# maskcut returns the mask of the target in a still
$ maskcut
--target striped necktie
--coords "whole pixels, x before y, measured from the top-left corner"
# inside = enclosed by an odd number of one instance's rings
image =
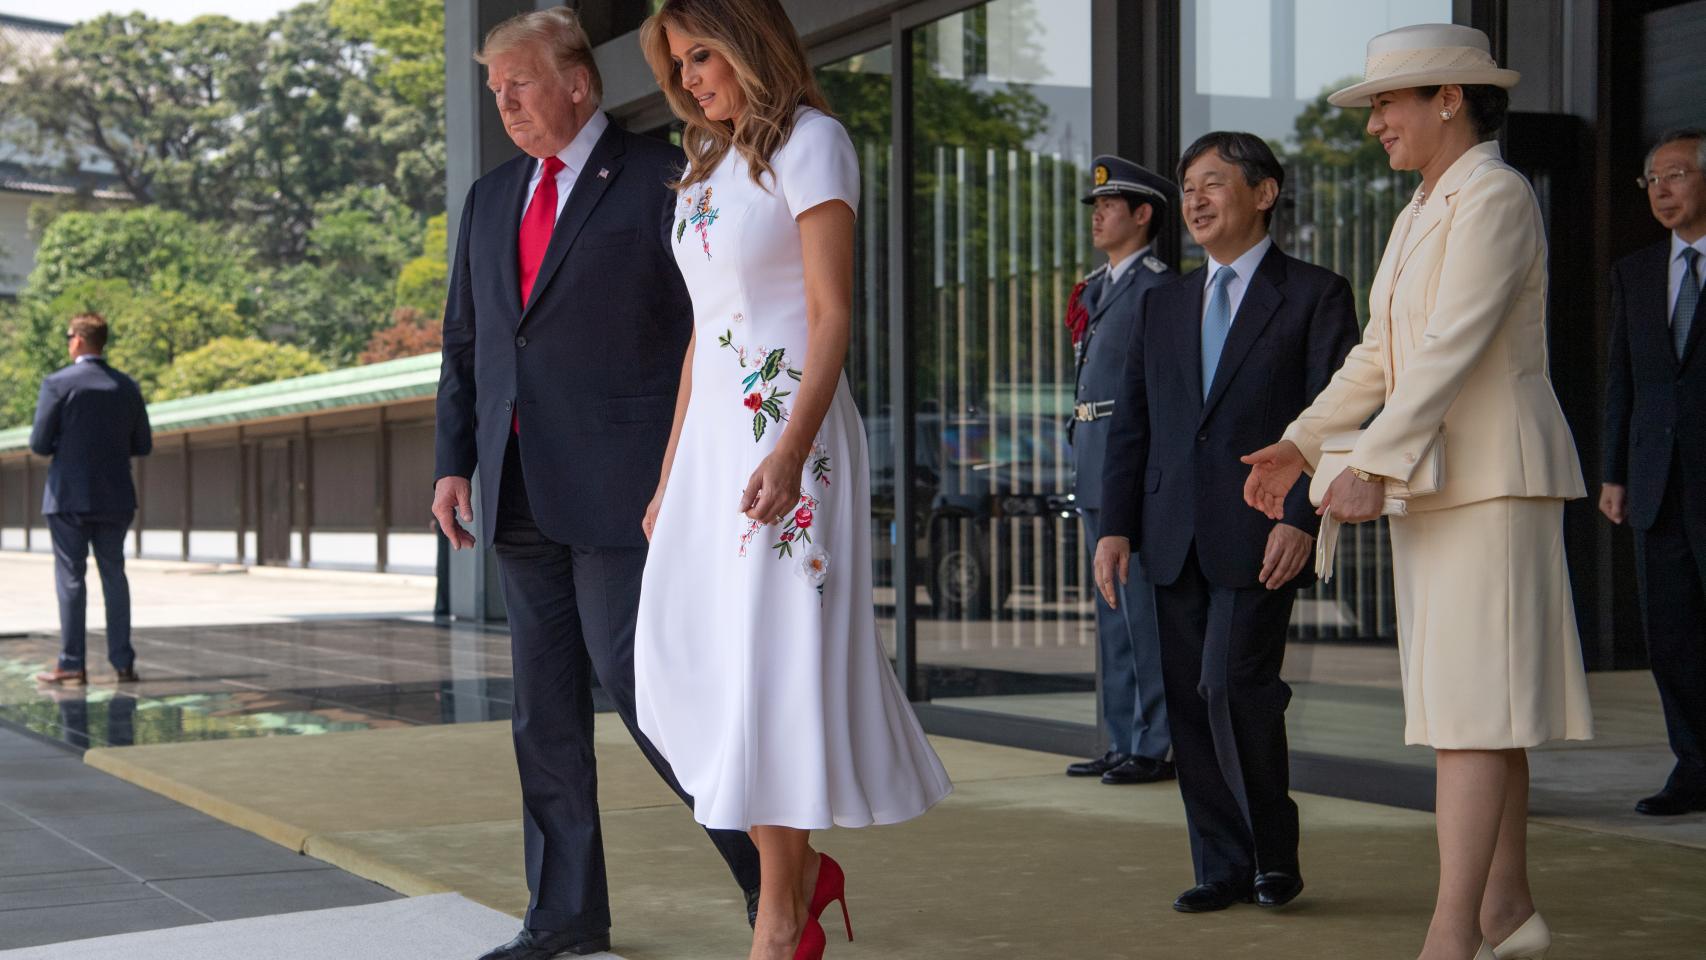
[[[1692,322],[1695,315],[1700,293],[1700,281],[1696,269],[1699,251],[1692,247],[1685,247],[1681,254],[1684,264],[1683,276],[1671,322],[1674,345],[1678,360],[1682,359],[1687,345]]]

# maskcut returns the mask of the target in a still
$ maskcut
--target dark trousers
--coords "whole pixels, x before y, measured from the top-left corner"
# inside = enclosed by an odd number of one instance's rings
[[[132,514],[80,514],[60,513],[46,515],[54,553],[56,588],[60,614],[62,646],[59,662],[61,669],[86,670],[86,618],[87,596],[86,577],[88,556],[93,549],[102,586],[106,617],[108,658],[116,670],[132,669],[135,657],[131,641],[131,613],[128,583],[124,570],[124,544]]]
[[[1181,793],[1184,799],[1197,883],[1227,882],[1248,891],[1258,870],[1298,873],[1299,824],[1297,807],[1289,796],[1288,749],[1284,714],[1292,692],[1280,677],[1286,633],[1296,591],[1216,587],[1204,578],[1193,546],[1176,583],[1155,587],[1168,711]]]
[[[1121,593],[1119,609],[1110,608],[1097,590],[1093,591],[1097,629],[1100,672],[1099,696],[1105,727],[1111,750],[1164,761],[1171,755],[1171,744],[1163,684],[1153,587],[1145,577],[1139,557],[1133,553],[1129,578]],[[1092,561],[1099,534],[1100,510],[1080,510]]]
[[[610,929],[610,911],[598,806],[591,684],[595,676],[646,757],[676,794],[691,804],[663,758],[637,727],[635,717],[633,644],[646,548],[577,547],[546,538],[534,521],[514,439],[505,460],[494,540],[511,630],[514,681],[513,736],[523,795],[526,875],[531,896],[524,924],[531,929],[598,935]],[[746,833],[710,830],[710,837],[745,892],[758,889],[760,879],[758,853]]]
[[[1651,529],[1635,531],[1638,582],[1651,666],[1661,698],[1670,744],[1677,761],[1666,788],[1696,795],[1706,794],[1706,492],[1696,487],[1691,498],[1679,465],[1673,462],[1661,507]]]

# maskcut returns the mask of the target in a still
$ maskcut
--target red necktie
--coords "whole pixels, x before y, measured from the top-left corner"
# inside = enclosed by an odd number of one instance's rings
[[[519,292],[521,305],[525,307],[535,282],[553,231],[557,212],[557,174],[566,166],[557,156],[549,156],[543,162],[543,173],[521,221],[518,239]],[[518,413],[512,413],[512,432],[519,434]]]

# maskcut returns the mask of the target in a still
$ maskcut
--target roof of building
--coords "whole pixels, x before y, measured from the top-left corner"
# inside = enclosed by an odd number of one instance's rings
[[[357,407],[434,396],[438,384],[441,355],[434,353],[258,385],[149,404],[147,410],[154,433],[169,433],[213,426],[227,426],[287,416],[297,416],[349,407]],[[29,426],[0,431],[0,454],[28,448]]]
[[[6,64],[20,63],[49,57],[58,46],[64,34],[71,28],[71,24],[0,13],[0,51],[6,52]],[[0,67],[0,82],[7,82],[14,76],[10,65]]]

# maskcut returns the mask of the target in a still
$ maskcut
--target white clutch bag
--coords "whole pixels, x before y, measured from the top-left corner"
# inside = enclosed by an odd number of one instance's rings
[[[1387,479],[1382,516],[1403,516],[1408,513],[1408,500],[1437,493],[1443,483],[1444,427],[1422,454],[1408,483]],[[1346,469],[1363,431],[1353,431],[1329,436],[1322,442],[1321,455],[1310,483],[1310,501],[1319,507],[1331,484]],[[1322,520],[1316,543],[1316,573],[1322,582],[1331,582],[1337,542],[1342,523],[1327,514]]]

